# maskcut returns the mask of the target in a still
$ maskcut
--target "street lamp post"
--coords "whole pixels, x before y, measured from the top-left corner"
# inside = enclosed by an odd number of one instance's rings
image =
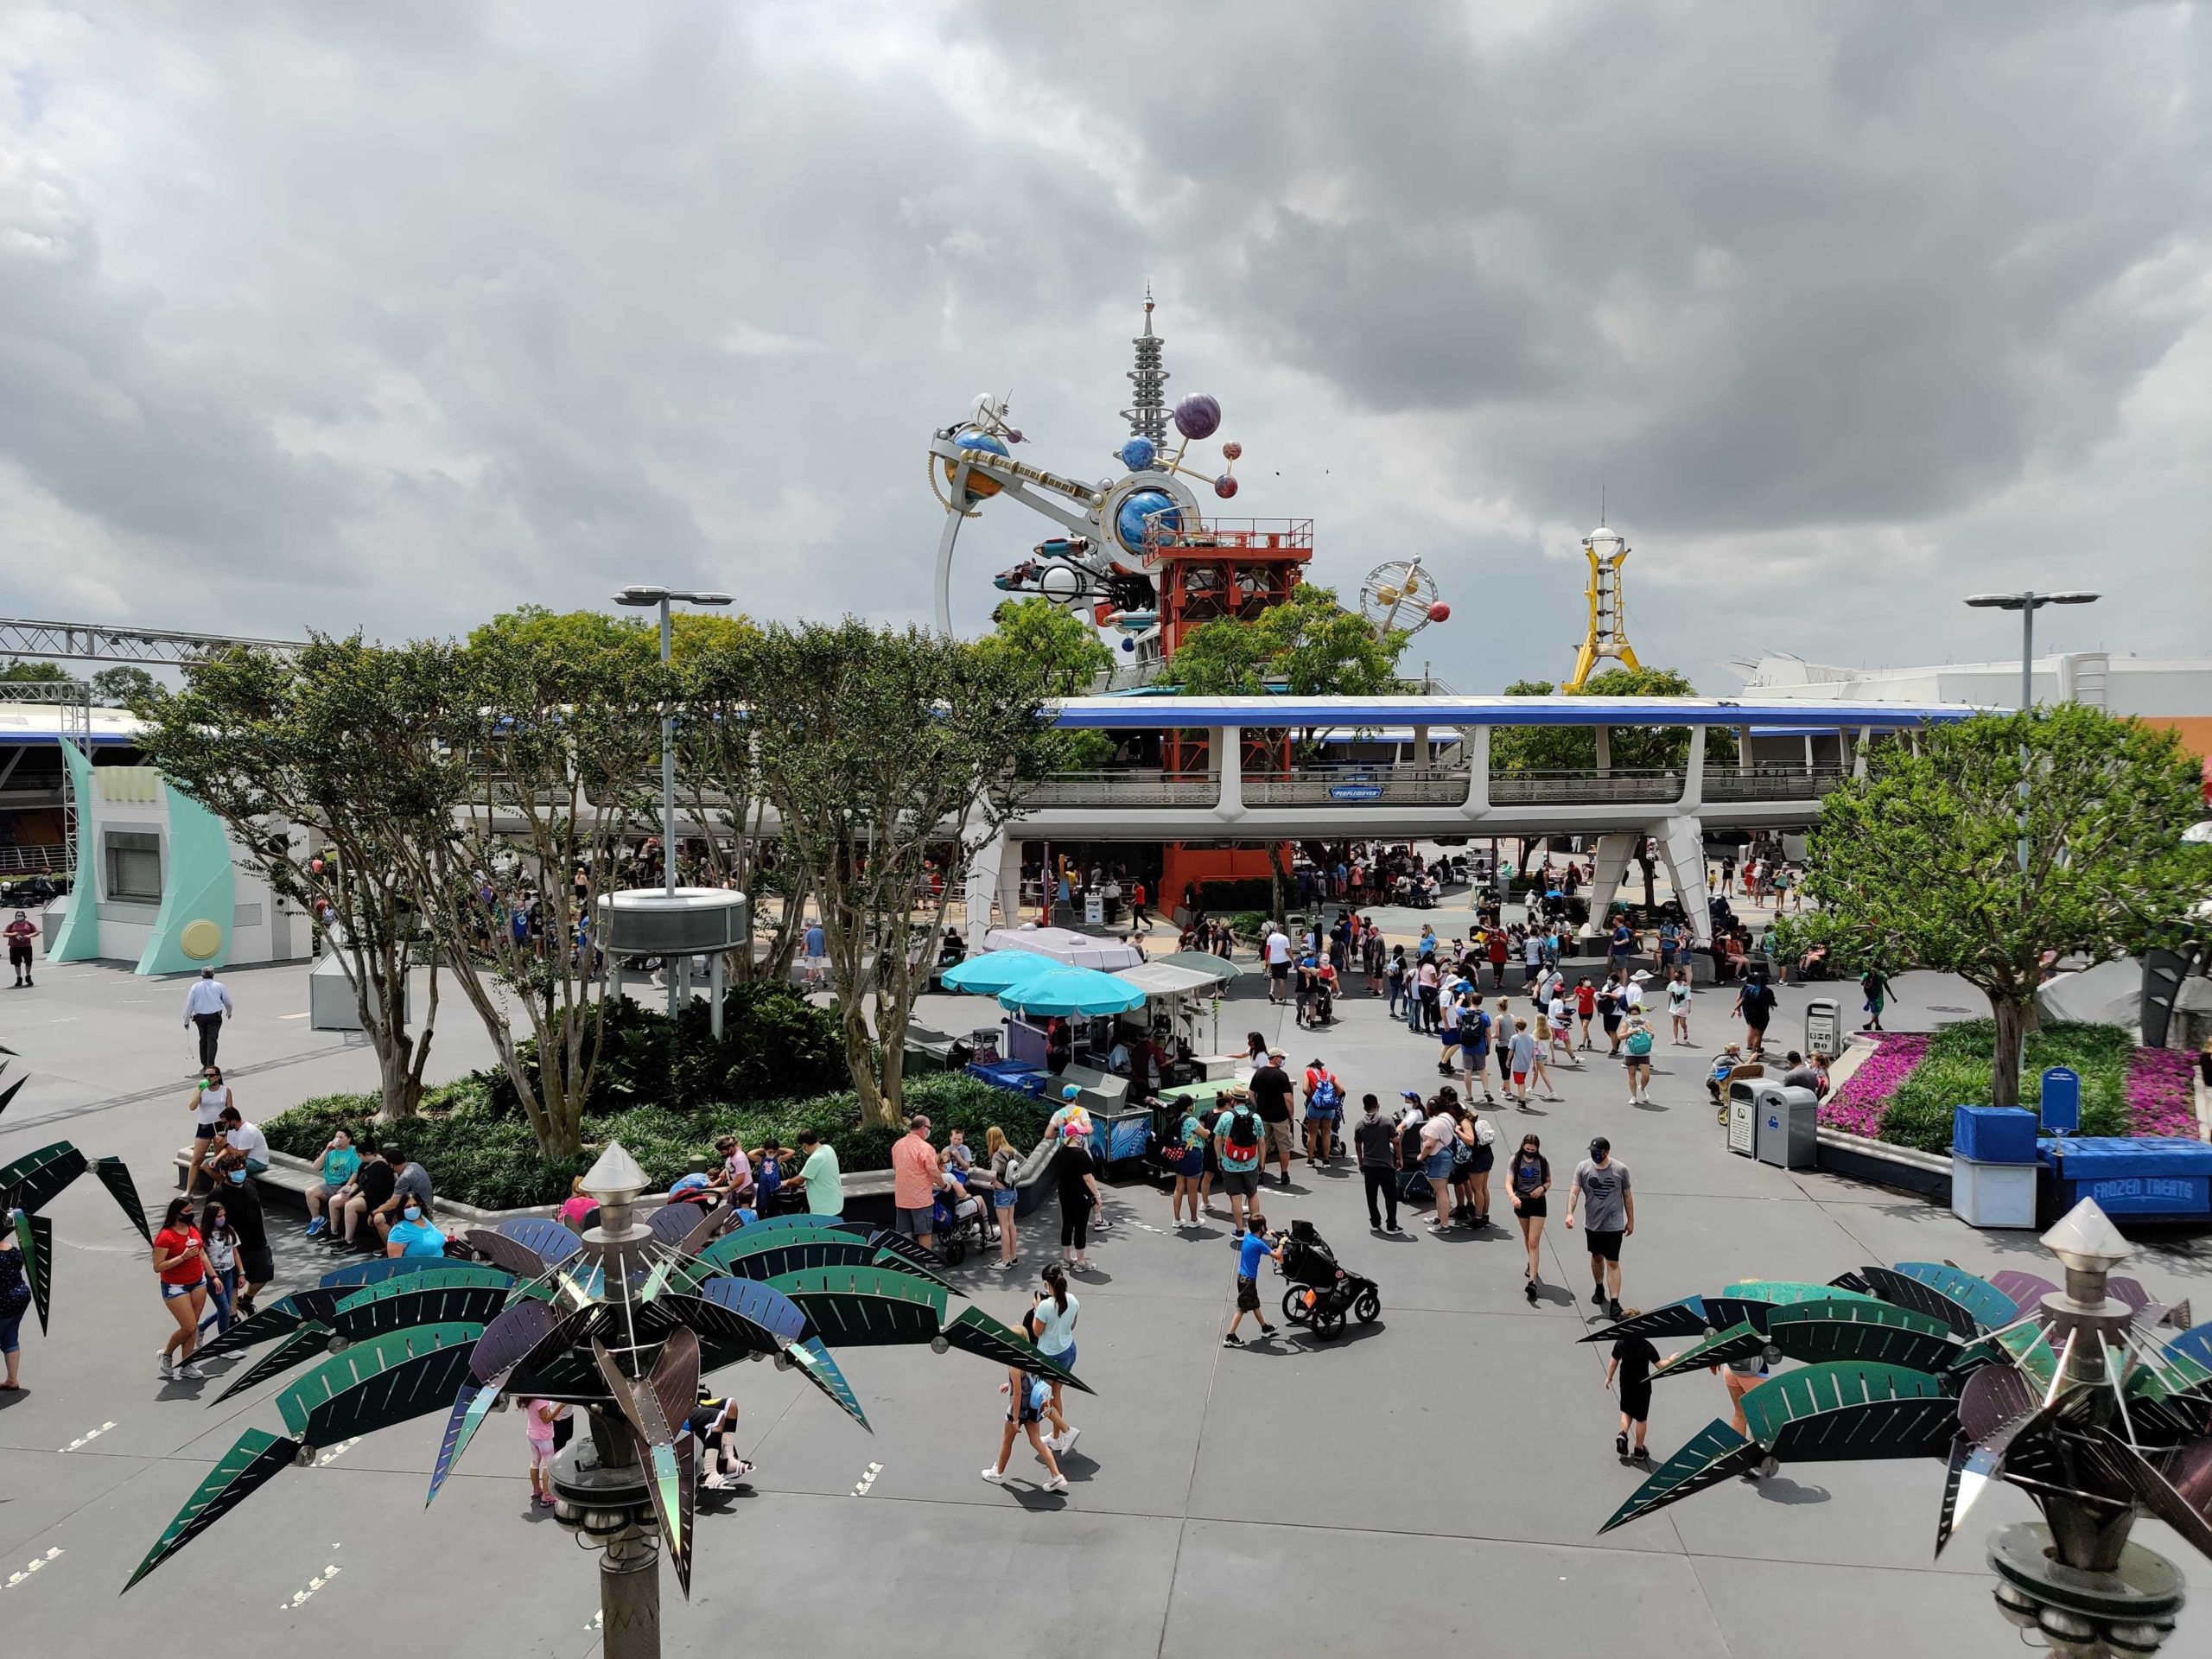
[[[634,607],[658,607],[659,658],[664,666],[671,661],[672,641],[671,603],[677,601],[721,607],[734,602],[729,594],[672,590],[658,585],[632,584],[613,596],[618,604]],[[662,777],[664,891],[672,900],[676,889],[674,709],[671,704],[662,721]],[[671,1019],[678,1013],[677,969],[671,963],[666,966],[667,1011]]]
[[[2033,706],[2034,620],[2036,611],[2047,604],[2081,605],[2094,602],[2101,595],[2084,590],[2067,590],[2047,594],[2027,590],[2011,594],[1980,594],[1967,597],[1964,602],[1972,607],[2019,611],[2023,619],[2020,711],[2024,717]],[[2015,858],[2024,879],[2030,864],[2029,811],[2031,757],[2024,730],[2019,753],[2019,776],[2017,786],[2017,818],[2018,833]]]

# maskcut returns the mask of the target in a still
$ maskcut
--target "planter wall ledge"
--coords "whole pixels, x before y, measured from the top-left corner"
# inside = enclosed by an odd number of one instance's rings
[[[1824,1172],[1917,1194],[1947,1205],[1950,1199],[1951,1166],[1949,1157],[1901,1147],[1823,1127],[1818,1130],[1819,1166]]]

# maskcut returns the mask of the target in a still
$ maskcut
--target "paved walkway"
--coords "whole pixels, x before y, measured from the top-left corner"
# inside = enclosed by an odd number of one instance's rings
[[[1989,1604],[1979,1538],[2027,1506],[2009,1490],[1993,1493],[1940,1565],[1929,1556],[1942,1470],[1935,1464],[1802,1466],[1756,1489],[1734,1483],[1601,1539],[1596,1529],[1640,1477],[1617,1463],[1600,1352],[1581,1344],[1588,1275],[1554,1220],[1541,1305],[1524,1303],[1513,1236],[1372,1237],[1354,1179],[1298,1167],[1294,1191],[1267,1194],[1271,1222],[1306,1217],[1383,1290],[1382,1321],[1338,1343],[1224,1350],[1232,1262],[1225,1225],[1175,1236],[1161,1195],[1123,1186],[1081,1298],[1082,1439],[1065,1498],[1041,1494],[1022,1453],[1005,1489],[979,1481],[999,1433],[998,1373],[966,1355],[854,1350],[845,1364],[876,1426],[872,1438],[768,1366],[733,1370],[755,1487],[702,1522],[690,1605],[668,1587],[667,1651],[724,1654],[766,1639],[831,1659],[1014,1650],[1092,1659],[1259,1653],[1461,1652],[1853,1656],[1875,1652],[2014,1655],[2018,1642]],[[491,1423],[430,1513],[422,1504],[438,1424],[391,1429],[282,1477],[124,1600],[115,1592],[208,1465],[248,1424],[279,1427],[269,1389],[211,1408],[220,1385],[162,1384],[152,1358],[165,1326],[140,1244],[88,1180],[51,1206],[58,1236],[54,1334],[25,1333],[25,1394],[0,1408],[0,1622],[23,1652],[145,1653],[213,1627],[232,1645],[333,1658],[596,1653],[590,1560],[528,1509],[524,1440],[512,1415]],[[1983,1271],[2039,1259],[2029,1237],[1974,1233],[1923,1203],[1821,1176],[1790,1176],[1726,1154],[1700,1087],[1728,994],[1699,996],[1694,1049],[1660,1048],[1653,1108],[1630,1109],[1618,1067],[1563,1074],[1560,1104],[1498,1118],[1504,1137],[1536,1126],[1562,1178],[1600,1129],[1634,1173],[1640,1224],[1627,1253],[1627,1300],[1644,1306],[1746,1276],[1825,1278],[1860,1262],[1947,1257]],[[35,995],[0,991],[0,1034],[34,1076],[0,1126],[0,1159],[60,1136],[127,1158],[153,1198],[193,1058],[172,985],[80,967],[49,972]],[[277,969],[231,976],[243,1014],[224,1051],[252,1115],[372,1077],[367,1055],[305,1031],[303,976]],[[1223,1026],[1282,1034],[1295,1062],[1323,1053],[1357,1094],[1433,1084],[1433,1052],[1357,996],[1325,1038],[1299,1033],[1246,981]],[[1719,1382],[1699,1376],[1660,1383],[1652,1440],[1662,1456],[1725,1408]],[[2150,1249],[2137,1267],[2157,1294],[2212,1301],[2212,1249],[2183,1243]],[[1907,976],[1893,1024],[1976,1012],[1955,982]],[[481,1063],[482,1045],[461,1010],[448,1010],[440,1072]],[[976,1265],[963,1275],[981,1305],[1013,1318],[1027,1293]],[[931,999],[924,1020],[972,1023],[973,1000]],[[2188,1609],[2175,1652],[2212,1629],[2212,1605]],[[2138,1535],[2210,1582],[2159,1526]],[[1796,1029],[1807,993],[1790,988],[1775,1031]]]

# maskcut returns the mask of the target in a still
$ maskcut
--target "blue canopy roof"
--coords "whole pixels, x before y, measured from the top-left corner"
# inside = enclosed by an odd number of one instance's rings
[[[948,989],[993,996],[1033,979],[1046,970],[1065,965],[1038,952],[1015,949],[988,951],[971,957],[943,973],[939,981]]]
[[[1050,970],[1013,986],[998,996],[1001,1007],[1027,1015],[1093,1016],[1132,1011],[1144,1005],[1145,991],[1128,981],[1090,969],[1052,963]]]

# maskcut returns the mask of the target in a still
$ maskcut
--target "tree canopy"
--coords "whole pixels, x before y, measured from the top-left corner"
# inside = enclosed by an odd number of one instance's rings
[[[1292,588],[1288,599],[1251,619],[1225,618],[1203,624],[1184,638],[1162,677],[1187,695],[1262,695],[1278,690],[1301,696],[1375,694],[1390,689],[1408,635],[1395,632],[1377,633],[1364,618],[1341,607],[1334,588],[1304,582]]]
[[[760,785],[779,817],[785,854],[808,870],[817,893],[849,1060],[864,1109],[881,1122],[898,1118],[912,1000],[935,956],[936,938],[961,867],[1019,806],[1012,785],[1041,736],[1042,683],[1025,659],[919,630],[878,630],[849,618],[840,623],[769,626],[754,648],[754,683],[763,690],[750,709]],[[930,893],[932,868],[942,885]]]
[[[1996,1020],[1995,1103],[2018,1103],[2019,1056],[2047,960],[2074,954],[2099,960],[2136,950],[2177,926],[2212,881],[2212,850],[2183,843],[2183,832],[2201,816],[2198,767],[2172,733],[2069,702],[2009,715],[1985,715],[1924,733],[1917,747],[1888,743],[1873,749],[1865,779],[1848,779],[1827,797],[1808,847],[1806,888],[1852,960],[1956,973],[1988,997]],[[2024,813],[2018,793],[2024,757],[2029,791]]]
[[[0,682],[23,683],[67,683],[74,677],[60,666],[50,662],[16,661],[0,669]]]
[[[131,664],[120,664],[101,670],[92,677],[90,683],[92,701],[100,706],[114,708],[128,707],[134,699],[149,695],[157,688],[158,681],[144,669]]]
[[[1596,735],[1592,727],[1497,728],[1492,735],[1491,766],[1497,772],[1592,771],[1597,764]],[[1503,696],[1697,696],[1697,690],[1687,677],[1671,669],[1614,667],[1594,676],[1579,690],[1569,693],[1550,681],[1519,680],[1504,687]],[[1610,728],[1610,766],[1624,771],[1658,771],[1681,767],[1687,760],[1691,741],[1688,727],[1618,726]],[[1736,734],[1730,728],[1708,728],[1707,764],[1733,764],[1738,756]]]

